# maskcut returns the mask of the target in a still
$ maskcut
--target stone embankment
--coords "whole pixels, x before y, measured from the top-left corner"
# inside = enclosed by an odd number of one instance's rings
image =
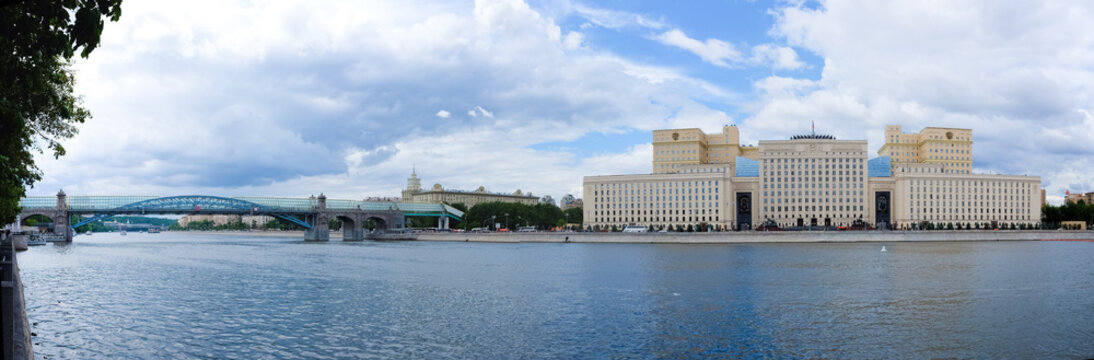
[[[814,243],[837,242],[930,242],[953,241],[1042,241],[1049,240],[1072,241],[1094,241],[1094,231],[876,231],[806,231],[802,232],[732,232],[710,233],[600,233],[562,232],[508,233],[430,233],[387,235],[377,240],[403,240],[469,242],[493,242],[510,243],[533,242],[616,243],[658,243],[701,244],[724,243]]]
[[[22,284],[17,261],[16,252],[13,242],[14,237],[6,233],[0,233],[0,265],[2,276],[2,292],[0,292],[0,305],[2,309],[0,332],[2,332],[3,354],[3,359],[34,359],[30,328],[26,315]]]

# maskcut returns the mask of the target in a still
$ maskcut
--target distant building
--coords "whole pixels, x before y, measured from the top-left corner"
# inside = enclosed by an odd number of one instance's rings
[[[1087,205],[1094,204],[1094,192],[1080,193],[1082,192],[1072,193],[1067,189],[1065,192],[1065,203],[1076,203],[1081,200]]]
[[[579,208],[577,209],[583,208],[583,200],[579,198],[575,199],[569,203],[561,207],[562,210],[565,210],[573,208]]]
[[[705,134],[698,129],[657,130],[653,132],[653,174],[585,176],[583,183],[585,196],[590,199],[590,206],[584,207],[584,225],[603,227],[632,225],[683,226],[703,224],[715,227],[753,228],[768,221],[783,227],[822,226],[847,226],[862,222],[878,226],[905,227],[923,223],[1034,225],[1040,221],[1040,177],[1030,176],[971,174],[972,131],[968,129],[926,128],[917,134],[902,134],[899,126],[886,126],[886,141],[877,158],[869,159],[867,140],[837,140],[832,136],[816,134],[797,135],[787,140],[759,141],[758,146],[741,146],[736,126],[724,126],[721,134]]]
[[[566,206],[572,203],[575,199],[573,195],[571,194],[567,194],[561,198],[559,204],[560,208],[566,208]]]
[[[215,215],[205,214],[192,214],[183,217],[178,220],[178,226],[185,227],[190,223],[207,221],[211,221],[214,226],[224,225],[241,222],[249,227],[261,227],[268,222],[276,218],[264,215],[241,215],[219,214]]]
[[[739,129],[733,125],[728,125],[723,127],[721,134],[706,134],[698,128],[658,130],[653,131],[653,174],[692,172],[710,172],[710,169],[721,168],[734,168],[737,157],[755,158],[759,148],[755,146],[742,146],[739,142]],[[696,169],[705,167],[707,171]]]
[[[924,128],[918,133],[903,133],[900,125],[888,125],[885,131],[885,142],[878,152],[878,156],[888,156],[894,172],[902,164],[941,164],[946,174],[971,174],[973,159],[972,152],[972,129],[929,127]]]
[[[490,202],[503,202],[518,203],[528,205],[537,205],[541,200],[530,193],[525,194],[519,189],[511,194],[491,193],[486,191],[482,185],[474,192],[446,189],[439,184],[434,184],[430,190],[424,192],[421,187],[421,181],[417,176],[415,170],[407,181],[407,187],[402,192],[402,200],[406,202],[429,203],[446,203],[450,204],[463,203],[469,208],[475,205]]]
[[[540,203],[549,204],[555,206],[557,206],[552,196],[550,195],[546,195],[541,198],[540,199]]]

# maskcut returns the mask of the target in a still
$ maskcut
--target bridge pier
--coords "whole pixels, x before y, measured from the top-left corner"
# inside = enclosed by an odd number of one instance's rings
[[[352,228],[343,228],[343,241],[363,241],[365,238],[363,227],[358,224]]]
[[[314,215],[310,215],[306,217],[309,224],[313,227],[305,230],[305,241],[329,241],[330,237],[329,224],[329,218],[323,213],[321,212]]]

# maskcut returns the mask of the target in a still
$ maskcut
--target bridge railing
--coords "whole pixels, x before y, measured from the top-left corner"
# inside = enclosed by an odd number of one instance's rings
[[[306,198],[288,198],[266,197],[232,197],[235,199],[251,202],[267,208],[287,210],[298,211],[307,211],[315,209],[316,205],[316,201],[314,199]]]
[[[72,209],[87,210],[108,210],[118,208],[133,203],[160,198],[156,196],[70,196],[66,198],[67,202],[68,208]],[[56,197],[53,202],[56,203]]]
[[[56,207],[57,197],[27,197],[19,200],[19,206],[25,209],[51,209]]]
[[[444,213],[462,217],[464,212],[444,204],[349,200],[339,199],[327,199],[327,208],[335,210],[366,210],[377,211],[392,210],[413,213]],[[156,196],[68,196],[66,199],[68,208],[72,210],[92,211],[99,210],[103,211],[116,209],[139,202],[163,198]],[[288,211],[293,212],[314,210],[318,204],[315,198],[248,197],[231,197],[234,199],[249,202],[273,211]],[[56,196],[35,196],[21,199],[19,205],[25,209],[51,209],[56,207]]]

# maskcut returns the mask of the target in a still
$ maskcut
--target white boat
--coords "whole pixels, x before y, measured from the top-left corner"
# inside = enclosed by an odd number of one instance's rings
[[[85,235],[90,235],[88,236],[92,235],[92,232],[89,230],[85,232]]]
[[[120,235],[124,236],[127,235],[127,231],[123,228],[122,230],[121,228]]]

